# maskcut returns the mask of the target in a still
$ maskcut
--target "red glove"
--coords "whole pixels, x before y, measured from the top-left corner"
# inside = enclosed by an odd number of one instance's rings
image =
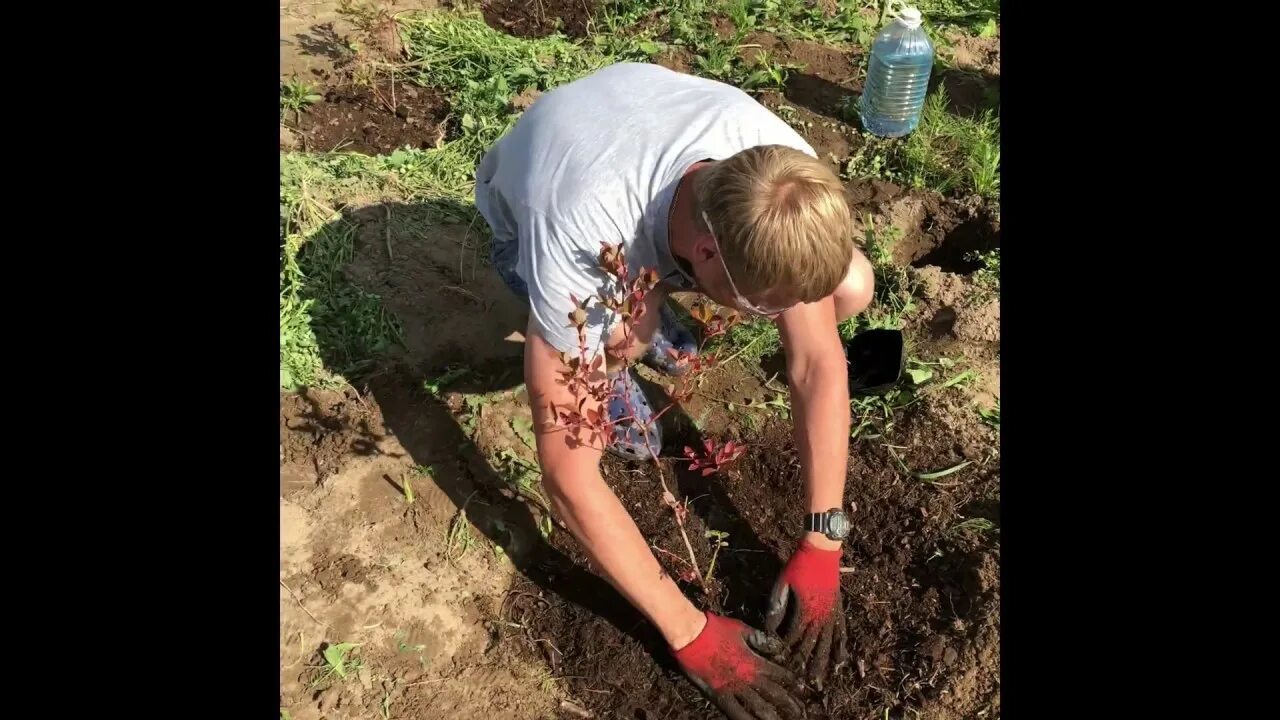
[[[793,609],[783,640],[797,670],[804,673],[820,690],[829,670],[834,671],[847,660],[847,632],[839,585],[840,550],[821,550],[803,541],[773,586],[765,628],[771,633],[777,633],[790,605]]]
[[[676,660],[684,671],[704,693],[710,696],[731,720],[763,720],[783,717],[798,720],[804,716],[803,707],[791,690],[800,686],[793,675],[755,652],[775,654],[782,650],[782,642],[738,621],[707,612],[705,628],[692,642],[674,653]]]

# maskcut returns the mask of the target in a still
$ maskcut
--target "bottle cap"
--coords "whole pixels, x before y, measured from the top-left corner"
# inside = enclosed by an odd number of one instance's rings
[[[919,10],[914,7],[904,7],[900,12],[898,19],[909,29],[919,28],[922,23],[922,16]]]

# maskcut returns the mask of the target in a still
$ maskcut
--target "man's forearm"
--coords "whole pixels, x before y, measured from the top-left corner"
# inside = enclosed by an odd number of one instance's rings
[[[796,445],[800,456],[808,512],[819,512],[842,507],[849,445],[850,411],[846,368],[841,357],[835,361],[823,360],[811,362],[792,373],[791,386]],[[809,539],[815,546],[826,549],[838,548],[840,544],[818,533],[809,533]]]
[[[576,477],[544,477],[544,483],[556,512],[583,546],[595,565],[614,586],[657,627],[671,647],[679,649],[694,639],[705,625],[705,617],[681,592],[673,580],[663,571],[633,520],[596,469],[586,472],[578,472]]]

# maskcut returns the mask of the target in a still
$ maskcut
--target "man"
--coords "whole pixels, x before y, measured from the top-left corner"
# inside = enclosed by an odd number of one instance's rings
[[[795,131],[743,92],[730,86],[647,64],[623,64],[608,67],[540,97],[485,157],[477,172],[476,204],[493,230],[492,261],[511,289],[531,301],[525,353],[525,380],[533,411],[544,486],[556,511],[606,578],[658,628],[686,673],[733,719],[798,716],[791,675],[762,656],[786,649],[793,665],[818,686],[845,657],[845,634],[839,587],[840,546],[848,525],[841,513],[850,421],[846,363],[836,323],[864,309],[871,299],[873,280],[870,264],[854,247],[848,207],[838,178]],[[564,368],[561,352],[578,356],[578,330],[569,322],[574,300],[593,296],[602,288],[597,259],[602,242],[622,245],[631,270],[655,266],[660,278],[635,329],[639,343],[626,347],[618,327],[593,314],[585,327],[590,349],[621,348],[662,371],[677,372],[666,349],[696,350],[691,337],[664,304],[671,290],[697,290],[720,304],[776,321],[786,354],[798,451],[810,516],[793,520],[800,544],[773,589],[767,626],[773,633],[791,605],[792,621],[780,641],[739,622],[697,610],[662,571],[635,523],[599,474],[600,448],[568,443],[548,408],[577,405],[569,389],[556,382]],[[653,411],[642,395],[633,391],[630,408],[642,421],[617,427],[611,451],[633,459],[650,456],[637,426]],[[638,384],[624,382],[626,369],[610,359],[609,378],[617,392]],[[625,417],[625,402],[608,406],[610,418]],[[601,406],[590,400],[584,412]]]

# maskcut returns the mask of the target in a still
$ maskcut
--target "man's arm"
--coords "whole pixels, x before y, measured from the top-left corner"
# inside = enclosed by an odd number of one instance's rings
[[[801,720],[804,709],[794,693],[797,682],[790,673],[765,658],[782,651],[781,641],[734,620],[697,610],[660,566],[634,522],[599,473],[600,449],[580,445],[572,448],[566,441],[566,431],[556,427],[549,405],[574,407],[572,392],[555,382],[565,364],[531,321],[526,341],[525,374],[533,414],[544,487],[554,508],[607,580],[660,630],[683,671],[724,710],[731,720]],[[581,411],[601,410],[601,404],[589,399]]]
[[[785,350],[794,422],[795,441],[800,457],[808,512],[824,512],[832,508],[842,508],[849,444],[850,414],[846,359],[838,334],[834,299],[829,297],[821,301],[797,306],[784,313],[778,321],[783,346]],[[829,539],[820,533],[813,532],[806,535],[807,540],[819,549],[837,549],[841,543]]]
[[[815,303],[800,305],[785,312],[779,319],[781,338],[786,353],[796,444],[800,457],[808,512],[819,512],[842,507],[848,452],[850,414],[846,361],[837,331],[835,299],[831,297]],[[846,661],[847,631],[839,588],[840,544],[817,532],[807,532],[776,582],[770,598],[766,629],[777,632],[792,607],[783,639],[792,656],[793,667],[806,675],[820,690],[829,673]],[[799,526],[801,517],[788,520]]]
[[[660,566],[634,522],[610,488],[604,482],[599,470],[601,450],[584,444],[570,448],[566,430],[557,426],[548,406],[573,407],[577,404],[568,387],[555,383],[564,366],[559,354],[542,336],[536,325],[531,322],[527,334],[525,354],[525,376],[534,422],[538,453],[545,488],[558,517],[564,522],[608,581],[657,627],[673,650],[683,648],[699,634],[706,622],[704,614],[697,610]],[[600,404],[589,398],[582,411],[603,410]]]

